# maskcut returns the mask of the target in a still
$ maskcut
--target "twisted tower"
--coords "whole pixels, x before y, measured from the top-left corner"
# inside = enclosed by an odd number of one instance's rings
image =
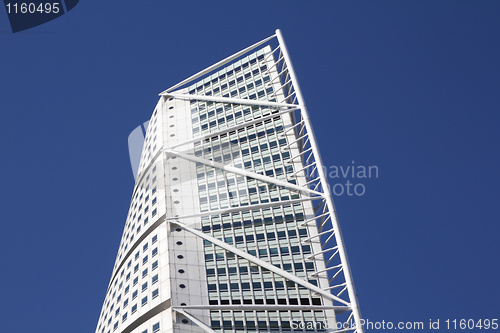
[[[358,303],[332,198],[304,101],[281,33],[278,29],[275,34],[209,67],[161,93],[148,126],[129,211],[118,253],[95,333],[220,332],[362,332]]]

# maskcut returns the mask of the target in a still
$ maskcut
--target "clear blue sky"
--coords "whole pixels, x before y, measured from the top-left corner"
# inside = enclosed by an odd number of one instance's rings
[[[282,29],[310,112],[326,166],[377,165],[379,178],[350,180],[367,186],[365,196],[336,196],[336,203],[363,315],[371,321],[418,321],[500,317],[500,241],[499,196],[500,92],[500,1],[228,1],[146,1],[133,0],[81,1],[71,12],[47,24],[12,35],[5,11],[0,10],[0,176],[1,230],[0,319],[2,332],[88,333],[94,331],[121,236],[133,187],[127,144],[128,133],[149,118],[158,98],[156,94],[203,68]]]

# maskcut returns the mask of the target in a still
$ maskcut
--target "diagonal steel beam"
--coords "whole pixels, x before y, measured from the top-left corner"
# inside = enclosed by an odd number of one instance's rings
[[[311,198],[307,197],[309,198],[295,199],[283,201],[278,201],[266,203],[262,203],[250,205],[239,206],[233,207],[214,210],[205,211],[200,213],[180,216],[175,216],[175,219],[184,219],[216,215],[245,211],[251,211],[263,209],[271,207],[282,206],[287,206],[311,200]]]
[[[184,305],[179,308],[186,309],[199,309],[218,310],[249,311],[261,311],[265,310],[270,311],[306,311],[329,310],[334,310],[336,314],[341,314],[347,312],[351,310],[348,306],[336,306],[314,305],[276,305],[278,304],[270,305],[248,305],[235,304],[231,305]],[[180,307],[173,307],[174,310]]]
[[[311,283],[275,266],[256,257],[229,244],[226,243],[199,230],[195,229],[175,220],[168,220],[169,222],[177,225],[187,231],[214,244],[247,260],[278,275],[282,276],[284,278],[302,286],[327,298],[341,303],[350,306],[348,302],[316,286]]]
[[[206,139],[218,136],[222,134],[237,130],[251,125],[260,123],[265,121],[282,115],[297,110],[296,109],[289,109],[271,114],[271,115],[266,116],[249,121],[245,121],[245,122],[216,131],[202,135],[175,145],[168,147],[172,149],[179,147],[189,143],[202,141]]]
[[[282,103],[269,101],[259,100],[254,100],[239,98],[234,98],[214,96],[209,96],[192,94],[174,93],[165,92],[159,95],[167,97],[172,97],[177,99],[194,100],[208,101],[224,103],[233,104],[245,105],[262,106],[266,107],[287,108],[297,108],[297,104]]]
[[[183,153],[170,149],[164,149],[164,152],[174,155],[193,162],[196,162],[233,173],[263,181],[269,183],[284,187],[308,196],[311,196],[311,194],[322,197],[323,193],[319,192],[303,187],[267,176],[259,174],[246,170],[227,165],[198,157],[191,155]]]
[[[185,311],[178,308],[173,308],[173,310],[185,316],[195,323],[198,326],[206,332],[211,333],[217,333],[217,332],[203,322],[198,319]]]

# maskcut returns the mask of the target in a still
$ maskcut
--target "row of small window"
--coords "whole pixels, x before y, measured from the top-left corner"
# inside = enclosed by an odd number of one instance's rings
[[[141,307],[147,305],[148,301],[148,296],[146,296],[141,299]],[[159,291],[160,290],[156,289],[152,292],[152,299],[156,299],[159,295]],[[131,308],[131,312],[130,313],[131,315],[137,312],[138,306],[138,304],[134,304]],[[128,312],[125,312],[122,316],[122,322],[126,321],[128,317]],[[111,316],[108,321],[106,325],[102,329],[104,331],[105,327],[110,325],[112,321],[113,317]],[[119,322],[118,321],[113,325],[113,330],[116,330]],[[115,317],[119,315],[120,311],[119,307],[115,313]],[[124,304],[124,308],[128,305],[128,301],[127,299],[127,303],[125,306]]]
[[[249,183],[246,183],[244,177],[239,177],[233,178],[221,172],[221,174],[217,173],[218,177],[217,181],[199,182],[198,189],[200,193],[200,198],[201,202],[206,202],[206,196],[204,199],[203,195],[207,195],[207,190],[211,193],[217,193],[216,189],[223,190],[230,187],[234,188],[236,184],[243,185],[238,187],[243,187],[244,189],[248,189],[249,194],[264,193],[269,193],[270,189],[276,189],[275,184],[268,184],[261,182],[259,183],[263,185],[258,186],[256,181],[252,181],[252,179],[247,179]],[[288,165],[283,168],[279,167],[265,172],[265,175],[271,176],[275,174],[279,176],[293,172],[293,168]],[[210,196],[210,201],[216,201],[218,198]],[[215,177],[211,173],[210,178]]]
[[[275,299],[273,298],[263,299],[253,298],[245,299],[242,300],[234,298],[222,299],[213,299],[209,300],[209,305],[225,305],[256,304],[262,304],[273,305],[277,304],[282,305],[322,305],[320,298],[311,297],[311,299],[305,297],[303,298],[292,298],[294,297],[286,298],[279,298]]]
[[[275,139],[272,134],[265,139],[264,140],[265,132],[259,142],[256,140],[249,141],[250,148],[245,148],[241,149],[242,145],[244,147],[247,138],[254,137],[254,133],[246,137],[242,137],[242,139],[232,140],[231,143],[232,148],[226,147],[221,150],[220,151],[216,145],[214,148],[208,147],[203,150],[195,150],[195,156],[199,157],[203,157],[207,159],[212,159],[217,162],[226,161],[232,161],[241,158],[245,161],[261,156],[273,156],[273,160],[276,162],[280,152],[280,147],[286,147],[287,144],[286,139]],[[225,145],[226,143],[221,144]],[[277,154],[276,158],[274,158]]]
[[[158,167],[154,166],[150,174],[147,175],[145,180],[143,183],[143,184],[148,182],[151,176],[152,176],[153,176],[152,184],[156,181],[156,176],[154,176],[153,175],[156,173],[157,168]],[[139,201],[142,200],[143,196],[149,189],[149,185],[147,185],[144,192],[141,192],[137,191],[133,198],[133,201],[135,201],[140,194]],[[155,189],[152,194],[154,194],[156,190],[156,187]]]
[[[242,332],[254,331],[259,330],[259,332],[281,332],[285,333],[291,332],[292,327],[289,321],[274,321],[270,320],[268,325],[267,321],[251,321],[247,320],[246,322],[240,321],[221,321],[223,322],[212,320],[211,323],[211,328],[218,330],[224,330],[224,332],[233,332],[233,330],[242,330]],[[297,325],[297,322],[299,322],[303,325],[309,325],[302,327],[310,328],[314,329],[309,332],[327,332],[327,326],[326,322],[320,321],[318,322],[314,321],[308,322],[298,321],[293,324]],[[303,332],[300,328],[299,332]],[[284,329],[288,330],[290,331],[284,331]],[[296,328],[295,330],[293,332],[297,332]],[[240,332],[236,331],[238,333]]]
[[[233,239],[233,236],[225,237],[224,241],[229,244],[233,244],[233,240],[235,244],[251,243],[261,241],[272,241],[278,239],[292,239],[298,237],[300,238],[308,236],[307,229],[299,228],[297,237],[297,231],[294,229],[288,229],[285,231],[273,231],[266,233],[258,233],[254,236],[253,234],[248,234],[240,236],[235,236]],[[204,242],[205,246],[213,247],[212,243],[206,240]],[[247,231],[252,232],[252,229]]]
[[[156,274],[156,275],[152,277],[152,282],[150,283],[154,284],[158,282],[158,274]],[[138,284],[139,277],[135,277],[133,281],[132,286],[133,287]],[[148,273],[148,269],[146,268],[142,273],[142,278],[144,278],[146,277]],[[146,281],[142,286],[142,291],[146,290],[148,285],[148,284]],[[127,286],[124,291],[124,295],[125,295],[129,292],[130,286]],[[117,302],[119,302],[120,298],[117,298]],[[134,297],[134,292],[133,295]]]
[[[269,115],[279,113],[279,110],[272,109],[262,106],[250,106],[235,104],[225,104],[218,102],[212,102],[210,101],[206,102],[198,101],[191,110],[191,118],[193,126],[197,126],[198,123],[204,124],[208,124],[213,121],[215,121],[220,124],[225,121],[228,122],[234,119],[238,120],[238,119],[243,118],[247,121],[260,118],[260,117]],[[280,116],[276,116],[275,120],[279,120]],[[261,122],[254,126],[262,126]],[[249,125],[247,129],[252,128],[253,125]],[[266,120],[267,123],[270,120]]]
[[[247,97],[251,100],[256,100],[257,98],[262,100],[266,95],[272,95],[274,91],[272,87],[266,89],[262,88],[255,93],[255,89],[249,88],[247,93],[247,89],[244,85],[243,87],[226,92],[222,91],[222,97],[228,98],[231,97],[242,98],[246,99]],[[268,76],[264,78],[264,82],[270,81],[270,78]],[[269,98],[269,101],[275,102],[277,100],[274,98]],[[213,94],[211,92],[207,92],[205,95],[209,96]],[[218,93],[214,93],[214,95],[219,95]],[[260,82],[262,80],[257,80],[258,81]]]
[[[143,246],[142,250],[143,254],[148,250],[149,244],[147,241]],[[154,235],[151,240],[151,245],[154,245],[158,240],[158,236]],[[154,247],[152,251],[152,257],[156,256],[158,253],[158,247]],[[141,250],[137,251],[134,257],[135,262],[139,259],[140,255],[140,251]],[[127,264],[127,270],[128,268],[129,270],[132,265],[132,260],[131,258]],[[148,258],[147,254],[143,259],[143,263],[147,263]],[[123,277],[125,270],[123,270],[120,275],[120,277]],[[136,265],[134,271],[137,271],[138,267],[138,265]],[[117,282],[118,281],[115,281],[115,286]]]
[[[152,245],[156,243],[158,239],[157,235],[154,235],[152,238]],[[146,251],[148,247],[148,243],[146,243],[143,247],[143,251]],[[130,268],[132,264],[132,260],[130,260],[127,265],[127,268]],[[139,251],[138,251],[135,256],[136,261],[137,260],[139,255]],[[128,246],[128,244],[127,243],[124,250],[125,252]],[[121,276],[123,276],[124,272],[125,271],[122,271]],[[159,251],[157,250],[157,248],[155,252]],[[131,239],[133,239],[133,234],[132,237]]]
[[[151,284],[152,285],[156,284],[158,282],[159,278],[157,273],[156,275],[152,277]],[[146,291],[148,287],[148,282],[146,282],[142,284],[142,292]],[[132,300],[134,300],[138,295],[138,290],[135,290],[132,294]],[[125,296],[127,295],[130,289],[130,286],[127,286],[124,291],[123,295]],[[122,296],[121,294],[119,294],[116,300],[116,304],[120,305],[119,304],[121,300]],[[123,307],[125,308],[128,304],[128,298],[126,298],[123,303]],[[112,303],[108,313],[112,313],[114,306],[115,303]],[[138,282],[138,278],[135,278],[132,287],[134,287]],[[120,307],[119,306],[116,310],[115,314],[116,316],[119,312]],[[106,320],[107,315],[106,315],[103,320]],[[114,295],[113,293],[113,297],[114,299]],[[109,300],[108,303],[109,305]]]
[[[141,216],[142,204],[141,204],[138,209],[134,214],[132,217],[132,220],[136,220],[135,219],[138,213],[139,214],[137,220],[139,221],[141,220]],[[154,206],[157,202],[157,198],[155,197],[152,199],[151,206]],[[144,212],[142,213],[146,214],[149,210],[149,205],[146,205],[144,208]],[[156,191],[156,186],[153,192],[153,193],[153,195]],[[148,201],[144,202],[147,203],[147,202]],[[132,208],[135,209],[135,208],[136,207]]]
[[[240,176],[236,176],[222,172],[218,170],[215,174],[210,171],[207,172],[205,181],[203,172],[198,174],[198,188],[201,198],[209,194],[211,195],[210,201],[214,201],[218,199],[214,196],[218,193],[225,193],[226,190],[234,195],[234,192],[238,187],[241,195],[246,195],[247,190],[251,196],[251,194],[264,193],[268,193],[281,187],[261,181],[256,180],[253,178]],[[275,170],[279,176],[283,175],[283,170],[288,170],[285,168],[278,167],[269,171],[265,171],[265,175],[273,175]]]
[[[224,115],[228,116],[233,113],[237,118],[241,116],[241,110],[243,110],[243,114],[246,116],[250,115],[251,113],[259,111],[269,110],[268,108],[250,107],[239,105],[227,105],[223,107],[222,103],[210,101],[206,102],[199,101],[192,104],[192,108],[191,110],[193,125],[199,121],[202,123],[206,123],[207,119],[214,120],[215,114]],[[230,94],[233,98],[239,94],[243,95],[245,94],[254,92],[254,87],[259,87],[264,83],[270,82],[270,78],[267,76],[262,79],[257,79],[254,84],[252,81],[247,84],[239,85],[239,87],[232,90],[228,93],[225,89],[227,86],[221,92],[228,95],[222,97],[229,97]],[[265,96],[264,89],[262,87],[258,93],[259,98]],[[268,94],[273,94],[273,88],[270,87],[265,90]],[[212,95],[212,91],[208,91],[204,94],[208,96]],[[214,90],[214,95],[218,95],[219,90]],[[224,118],[219,118],[220,120]]]
[[[206,89],[201,93],[207,96],[211,96],[211,95],[224,97],[235,96],[246,97],[247,94],[252,93],[257,89],[263,89],[262,84],[270,82],[270,77],[267,75],[262,76],[257,69],[256,72],[248,73],[243,76],[236,78],[236,83],[234,80],[228,83],[225,83],[219,86],[215,86],[210,89]]]
[[[152,271],[154,271],[158,266],[158,260],[156,260],[152,265]],[[148,268],[145,268],[142,272],[142,276],[143,278],[147,276],[148,272]],[[139,264],[136,264],[134,267],[133,273],[135,273],[139,271]],[[147,263],[148,259],[148,258],[147,254],[143,259],[143,265]],[[125,282],[127,282],[130,278],[131,273],[129,272],[125,278]],[[123,286],[123,282],[120,282],[117,291],[121,290],[122,286]],[[135,277],[133,283],[134,286],[137,282],[139,277]],[[125,293],[128,292],[128,286],[125,290]],[[157,250],[155,248],[154,250],[155,254],[157,254]]]
[[[267,164],[271,162],[271,156],[274,163],[281,160],[279,146],[286,146],[286,139],[274,140],[271,139],[270,141],[262,144],[257,143],[252,145],[253,148],[240,150],[241,146],[239,143],[233,143],[233,152],[228,148],[223,151],[212,151],[207,147],[203,153],[201,150],[195,151],[195,156],[200,157],[204,157],[207,159],[211,159],[216,162],[230,162],[242,158],[246,167],[250,167],[252,165],[246,161],[249,159],[253,159],[255,165]],[[288,152],[281,154],[284,160],[288,159],[289,155]],[[252,150],[252,154],[248,154],[250,150]],[[261,161],[260,156],[261,155],[263,156]],[[259,153],[259,147],[260,149],[260,154]]]
[[[152,277],[151,285],[157,284],[158,280],[158,274]],[[142,286],[142,292],[146,291],[148,287],[148,282],[144,282]],[[132,294],[132,302],[138,295],[138,290],[135,290]],[[130,290],[130,286],[127,286],[124,291],[124,296],[126,296]],[[128,304],[129,300],[130,299],[126,298],[123,303],[123,308],[125,308]],[[157,289],[153,291],[153,299],[154,297],[155,299],[158,294],[158,289]],[[116,304],[119,304],[121,300],[121,293],[116,300]],[[115,311],[115,316],[119,314],[120,307],[118,307]],[[109,313],[112,313],[114,306],[114,304],[112,304],[109,310]],[[133,286],[134,286],[138,283],[137,279],[135,279],[134,282]],[[106,315],[103,320],[105,321],[107,317],[107,315]]]
[[[121,282],[117,290],[114,291],[112,295],[110,300],[108,300],[108,305],[111,300],[113,300],[116,295],[116,293],[120,291],[123,286],[123,282]],[[158,274],[156,274],[152,279],[152,284],[155,284],[158,280]],[[154,271],[158,266],[158,261],[155,261],[152,266],[152,271]],[[146,277],[148,273],[148,269],[146,268],[142,273],[142,278]],[[134,278],[132,286],[133,287],[138,283],[138,279],[139,277],[138,276]],[[128,294],[128,293],[130,289],[130,285],[128,285],[124,290],[124,295]],[[130,279],[130,272],[127,276],[125,283],[126,282]],[[121,299],[121,294],[119,294],[117,298],[118,303]],[[111,305],[111,310],[113,307],[113,305]],[[146,286],[147,288],[147,284],[146,282]]]
[[[252,203],[267,202],[287,201],[291,199],[299,199],[299,194],[295,193],[284,187],[277,186],[273,184],[267,184],[257,187],[251,187],[249,188],[243,184],[237,187],[236,185],[229,185],[227,187],[219,187],[218,190],[202,191],[199,192],[200,197],[199,201],[202,208],[207,208],[209,203],[213,205],[218,203],[227,205],[227,201],[231,199],[231,206],[234,207],[248,205],[248,197],[252,198]],[[288,182],[295,184],[295,180],[293,179]],[[202,183],[201,179],[198,184]],[[240,202],[237,200],[243,200]]]
[[[257,195],[257,192],[255,188],[245,189],[240,189],[238,192],[234,189],[229,188],[227,193],[222,193],[211,195],[208,197],[201,197],[199,200],[201,206],[210,203],[214,204],[219,203],[225,203],[225,201],[232,199],[237,200],[244,197],[250,196]],[[272,188],[268,190],[266,187],[260,187],[259,193],[261,197],[256,197],[251,199],[256,199],[262,203],[266,203],[269,202],[269,197],[263,195],[271,195],[271,202],[283,201],[287,201],[291,199],[296,199],[300,198],[298,194],[294,194],[290,196],[286,195],[278,195],[278,190],[275,186],[274,188],[270,186]],[[261,188],[266,188],[265,190]]]
[[[146,143],[147,143],[153,139],[151,139],[154,135],[154,138],[156,138],[156,134],[158,117],[156,117],[157,112],[156,109],[151,119],[150,120],[147,124],[146,133],[145,138],[146,136]]]
[[[287,247],[274,248],[266,249],[250,249],[246,251],[249,255],[258,256],[259,258],[271,256],[271,257],[276,256],[286,256],[292,254],[292,255],[296,254],[300,254],[300,247],[294,246],[290,249]],[[235,257],[233,253],[229,252],[222,253],[209,253],[205,254],[205,261],[210,262],[217,260],[234,259]],[[311,253],[309,245],[303,245],[303,254],[307,254]]]
[[[210,315],[212,320],[220,321],[222,320],[227,321],[242,320],[251,321],[255,320],[260,321],[277,320],[281,321],[291,319],[295,321],[308,321],[316,319],[319,320],[324,320],[324,310],[301,310],[281,311],[277,310],[261,311],[211,311]],[[243,304],[267,304],[268,299],[264,299],[257,297],[252,300],[255,303],[248,303],[249,299],[243,298]],[[305,295],[299,299],[297,298],[288,298],[288,303],[296,305],[301,304],[303,298],[310,298]],[[310,302],[314,305],[318,305],[318,300],[320,300],[313,296]],[[277,304],[283,304],[282,301]]]
[[[256,119],[273,114],[279,113],[279,110],[271,109],[266,107],[252,106],[244,107],[240,105],[234,106],[227,105],[223,107],[221,103],[216,103],[214,107],[210,107],[215,103],[212,102],[207,102],[209,113],[204,113],[198,116],[197,112],[206,108],[200,101],[196,108],[192,110],[192,122],[193,126],[198,126],[198,121],[202,124],[209,124],[212,128],[215,122],[220,124],[226,121],[228,122],[234,119],[248,121]],[[237,130],[240,133],[246,130],[251,130],[254,128],[258,129],[264,126],[262,122],[256,124],[248,125]],[[278,123],[273,124],[277,126],[281,124],[281,116],[276,116],[276,117],[263,121],[267,124],[271,124],[273,120]],[[229,136],[236,134],[236,130],[230,132]],[[223,138],[228,136],[226,133],[220,136]]]
[[[243,221],[243,225],[247,225],[251,224],[258,225],[270,225],[279,224],[285,222],[287,223],[304,221],[304,215],[303,208],[301,203],[297,203],[295,204],[289,204],[270,208],[266,208],[259,210],[237,212],[229,213],[225,213],[217,215],[205,216],[201,218],[202,224],[203,226],[223,224],[222,225],[224,229],[240,226],[239,222]],[[229,226],[228,223],[238,223],[233,226]]]
[[[152,297],[153,299],[155,298],[159,295],[159,290],[158,288],[152,291]],[[132,301],[136,299],[138,296],[138,290],[137,290],[133,292],[131,297]],[[148,283],[146,281],[142,286],[142,292],[144,292],[146,291],[148,287]],[[128,299],[124,300],[123,308],[127,307],[128,303]],[[144,296],[142,300],[143,305],[145,304],[144,301],[147,302],[147,296]],[[115,311],[115,316],[119,314],[120,307]],[[157,277],[156,275],[156,280],[153,279],[154,282],[151,284],[154,284],[158,282]]]
[[[153,135],[152,136],[150,132],[149,135],[146,135],[145,140],[145,144],[149,144],[156,141],[157,137],[157,133],[153,133]],[[149,129],[149,126],[154,126],[155,130],[158,118],[154,116],[157,114],[157,110],[155,110],[152,119],[147,123]]]
[[[136,229],[135,228],[135,222],[131,223],[129,223],[129,229],[133,229],[132,230],[126,233],[124,237],[124,238],[126,242],[130,236],[130,242],[132,242],[134,238],[135,235],[139,234],[142,228],[140,223],[141,221],[142,215],[139,215],[138,220],[137,218],[138,225]],[[151,217],[153,218],[157,214],[158,210],[157,208],[154,208],[151,213]],[[145,226],[147,225],[149,221],[149,217],[147,215],[144,219],[143,224]],[[125,244],[123,252],[124,251],[126,251],[127,246],[128,248],[128,243],[123,243],[121,244]],[[147,213],[148,206],[147,208],[146,206],[145,213]],[[134,217],[135,219],[135,215],[134,213]],[[156,204],[156,199],[155,202]]]
[[[215,202],[213,202],[201,205],[200,209],[203,213],[211,210],[213,210],[238,207],[252,205],[263,204],[271,202],[287,201],[290,200],[289,196],[278,196],[276,192],[271,192],[268,194],[244,196],[239,196],[234,195],[230,200]],[[299,195],[292,195],[292,199],[297,199]]]
[[[141,219],[142,213],[141,214],[142,208],[142,203],[141,203],[138,208],[137,213],[136,211],[132,217],[132,220],[136,220],[135,219],[138,213],[138,221],[142,220]],[[151,206],[154,206],[157,202],[157,198],[155,197],[152,199]],[[143,213],[146,214],[149,210],[149,205],[145,205]],[[135,209],[137,205],[137,202],[134,207],[131,209]]]
[[[202,219],[203,226],[202,231],[206,232],[212,230],[214,231],[222,229],[227,230],[232,230],[248,226],[254,226],[256,227],[264,225],[277,225],[285,223],[301,222],[305,220],[303,212],[297,212],[294,214],[276,215],[273,217],[267,217],[261,218],[257,217],[250,219],[245,219],[241,220],[239,215],[236,215],[232,221],[224,223],[220,223],[220,221],[212,221],[209,219]],[[231,220],[230,214],[225,214],[221,217],[223,221],[227,220]]]
[[[258,134],[242,135],[240,139],[226,140],[219,144],[213,144],[202,150],[195,150],[195,156],[199,157],[204,156],[208,157],[209,154],[213,153],[213,156],[220,156],[221,154],[228,155],[227,158],[234,157],[232,158],[241,157],[247,157],[254,156],[260,153],[263,154],[269,150],[277,149],[280,146],[286,146],[286,139],[280,139],[278,140],[269,138],[269,141],[259,144],[260,143],[251,144],[250,148],[241,149],[241,145],[246,141],[255,139],[257,136],[262,137],[273,134],[274,129],[268,129],[270,130],[259,132]]]
[[[151,119],[147,124],[148,128],[151,131],[147,131],[145,141],[144,148],[147,144],[147,147],[145,151],[147,151],[151,154],[151,144],[155,143],[154,144],[152,152],[153,151],[155,151],[156,147],[156,142],[157,134],[156,132],[158,117],[156,117],[157,113],[157,110],[155,110]]]
[[[239,168],[243,167],[248,170],[256,169],[263,164],[270,164],[272,159],[274,163],[287,160],[291,157],[289,152],[284,152],[280,154],[275,154],[271,156],[267,156],[261,159],[257,158],[247,162],[243,162],[238,160],[234,163],[234,167]],[[205,173],[203,172],[197,174],[198,181],[204,180],[206,176],[208,179],[212,174],[208,175],[209,172]],[[223,162],[222,156],[218,156],[211,159],[215,162]],[[235,161],[235,159],[231,158],[230,159],[230,155],[224,155],[224,161]],[[275,171],[274,169],[265,171],[270,175],[274,175]],[[234,180],[228,180],[228,185],[234,184]],[[280,175],[283,174],[280,168]],[[271,169],[274,166],[270,165]]]
[[[154,150],[151,150],[147,148],[142,151],[140,162],[141,163],[139,167],[140,170],[146,166],[146,165],[150,160],[152,156],[152,151],[153,153],[156,149],[156,144],[155,142],[153,149]],[[146,133],[146,137],[150,137],[154,133],[155,140],[156,138],[157,128],[157,124],[149,124],[148,128],[148,132]]]
[[[137,206],[138,202],[141,202],[144,194],[147,194],[144,203],[146,205],[150,195],[146,193],[148,193],[149,189],[149,184],[144,191],[140,193],[140,197],[138,199],[137,197],[139,194],[139,190],[135,195],[130,207],[128,216],[128,220],[125,229],[134,229],[136,217],[138,222],[141,222],[142,217],[142,213],[140,212],[142,208],[142,202],[140,205],[138,211],[133,212]],[[156,193],[157,189],[157,185],[152,187],[151,196],[152,196]],[[153,206],[157,203],[156,197],[153,197],[151,206]],[[144,220],[144,225],[146,225],[148,221],[148,216]],[[147,213],[147,209],[146,211],[145,213]],[[156,176],[155,179],[156,182]],[[156,170],[156,165],[155,168]]]
[[[214,268],[209,268],[205,271],[208,277],[221,276],[229,275],[230,276],[239,276],[248,275],[250,271],[250,273],[259,273],[260,271],[259,267],[254,265],[250,265],[250,267],[246,266],[221,267],[216,269]],[[315,267],[313,262],[308,262],[304,263],[286,263],[282,265],[278,264],[273,265],[286,271],[291,273],[299,271],[304,271],[304,267],[306,271],[314,271]]]
[[[199,126],[197,118],[193,118],[192,125],[193,123],[193,134],[197,134],[200,130],[204,131],[225,125],[226,123],[230,125],[234,125],[233,121],[239,124],[238,120],[250,121],[259,117],[264,116],[271,114],[271,113],[268,109],[256,109],[258,110],[252,113],[250,108],[246,108],[241,111],[236,111],[233,113],[218,115],[218,118],[212,117],[207,120],[200,120],[200,124]],[[258,93],[259,97],[265,96],[265,93]],[[272,113],[277,113],[279,111],[273,111]]]
[[[193,123],[193,134],[195,135],[201,130],[205,133],[210,129],[223,129],[226,122],[228,126],[232,126],[236,124],[242,123],[245,121],[249,121],[260,117],[269,115],[269,112],[259,111],[252,113],[244,111],[242,116],[241,111],[237,111],[234,115],[232,114],[218,118],[219,119],[214,119],[209,122],[203,123],[200,128],[196,123]]]
[[[147,195],[144,200],[144,204],[146,204],[147,203],[149,199],[149,195]],[[155,204],[157,199],[156,198],[155,196],[152,200],[151,205],[154,205]],[[142,204],[143,206],[142,202],[139,206],[138,210],[140,211],[142,208]],[[138,202],[136,202],[133,208],[132,209],[138,208],[137,207]],[[142,194],[141,197],[140,196],[139,201],[142,199]]]
[[[155,150],[156,152],[156,142],[152,141],[154,142],[154,144],[152,148],[151,150],[151,144],[148,144],[148,145],[145,151],[148,154],[147,159],[150,159],[151,155]],[[155,138],[156,140],[156,135]]]
[[[236,231],[243,227],[245,228],[252,227],[258,227],[264,225],[276,227],[280,227],[284,223],[288,223],[293,225],[286,227],[287,229],[289,238],[293,238],[296,237],[296,232],[289,227],[294,227],[295,221],[299,222],[305,219],[298,217],[294,219],[287,216],[283,220],[283,216],[276,215],[274,219],[271,217],[267,217],[263,219],[259,218],[242,220],[235,219],[234,222],[230,223],[207,225],[207,223],[203,223],[203,231],[207,232],[211,230],[216,231],[223,229],[225,230]],[[299,237],[307,236],[307,229],[299,229]],[[288,238],[286,234],[278,233],[278,239]],[[244,240],[240,238],[235,238],[236,243],[240,243]],[[268,233],[268,239],[275,239],[276,237]],[[261,234],[257,239],[266,239]],[[248,241],[254,240],[250,236],[247,240]],[[232,243],[232,238],[226,238],[231,240]]]
[[[242,282],[228,283],[208,284],[208,289],[209,293],[219,291],[217,292],[226,291],[249,291],[253,290],[255,291],[262,290],[266,290],[268,291],[273,290],[277,290],[294,289],[297,285],[289,280],[284,283],[279,281],[265,281],[263,282]],[[312,279],[307,281],[312,284],[317,286],[318,283],[317,280]],[[300,286],[299,286],[299,288],[305,288]]]
[[[202,141],[197,141],[193,144],[196,148],[203,144],[205,147],[209,147],[215,149],[228,148],[229,144],[236,145],[246,142],[250,132],[250,135],[255,134],[259,137],[269,134],[269,135],[275,132],[277,135],[283,131],[282,120],[280,116],[277,116],[272,119],[268,119],[261,123],[254,124],[225,133],[209,138],[206,138]],[[272,111],[273,114],[279,111]],[[266,108],[265,111],[271,113]],[[258,112],[259,107],[256,107]],[[266,132],[270,129],[269,133]]]
[[[230,81],[229,85],[224,83],[220,86],[215,86],[211,89],[205,89],[197,93],[207,96],[212,96],[210,95],[226,97],[232,96],[232,97],[240,95],[245,96],[252,93],[257,89],[262,92],[264,88],[262,85],[270,82],[270,78],[267,74],[263,76],[258,73],[255,73],[253,79],[251,74],[244,75],[246,77],[241,76],[236,79],[236,81]],[[192,113],[206,114],[204,112],[212,110],[208,107],[214,104],[207,104],[203,101],[198,103],[192,103]],[[269,95],[273,93],[273,88],[268,85],[266,91]],[[231,109],[227,107],[226,110]]]
[[[113,289],[109,290],[108,296],[112,296],[110,300],[108,300],[108,306],[110,302],[114,298],[117,292],[120,291],[125,281],[126,283],[130,279],[132,272],[129,272],[126,276],[124,282],[123,280],[119,284],[117,288],[117,285],[119,280],[123,279],[125,273],[125,269],[123,269],[121,273],[119,278],[117,277],[113,285]],[[151,256],[154,257],[158,254],[158,247],[156,247],[151,251]],[[158,259],[152,263],[152,272],[158,267]],[[139,272],[139,262],[134,266],[133,273]],[[143,265],[147,263],[149,259],[148,254],[143,258],[142,263]],[[143,277],[147,276],[148,272],[148,268],[145,268],[142,273]],[[127,265],[127,270],[131,268],[132,264],[132,258]],[[140,250],[135,254],[135,260],[139,259]],[[152,240],[153,245],[157,240],[157,236],[155,235]],[[143,251],[147,251],[148,243],[143,246]],[[128,293],[128,286],[126,290]],[[137,277],[133,280],[137,279]]]
[[[215,85],[224,80],[229,79],[234,75],[238,76],[237,75],[251,66],[254,70],[256,64],[258,67],[257,61],[262,61],[265,56],[261,55],[256,58],[249,60],[242,60],[242,64],[236,66],[234,65],[226,67],[226,72],[210,80],[208,78],[203,81],[198,82],[190,87],[189,93],[194,94],[213,85]],[[266,64],[262,64],[263,71],[267,70]]]

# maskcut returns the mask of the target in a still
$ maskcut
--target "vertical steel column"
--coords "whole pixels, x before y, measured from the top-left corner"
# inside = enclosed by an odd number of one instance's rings
[[[310,139],[310,143],[313,151],[318,168],[317,169],[319,174],[328,208],[332,217],[332,223],[334,230],[336,241],[338,246],[340,259],[342,263],[349,297],[350,305],[358,332],[363,333],[364,329],[361,324],[361,316],[356,293],[346,252],[343,239],[340,228],[331,193],[329,188],[328,181],[323,168],[323,164],[319,153],[307,110],[287,49],[281,31],[277,28],[276,34],[287,68],[289,72],[303,119]]]

